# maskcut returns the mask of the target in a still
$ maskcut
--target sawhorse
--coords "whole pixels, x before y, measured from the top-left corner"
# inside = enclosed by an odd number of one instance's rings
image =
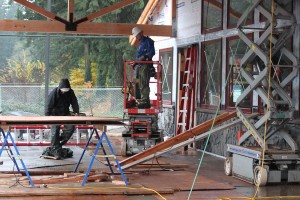
[[[12,136],[11,137],[11,133],[9,131],[5,134],[4,130],[1,127],[0,130],[4,138],[4,143],[3,141],[2,146],[0,150],[0,158],[1,156],[3,151],[6,145],[7,145],[9,151],[11,155],[13,161],[19,173],[21,173],[20,169],[16,160],[17,157],[20,161],[24,170],[31,185],[32,186],[34,186],[34,184],[32,180],[24,163],[19,152]],[[17,155],[15,157],[13,153],[13,152],[10,147],[8,141],[8,139],[9,137],[13,145]]]
[[[94,128],[86,144],[82,154],[74,170],[74,172],[76,172],[87,148],[92,138],[94,133],[96,133],[97,138],[99,138],[97,145],[91,160],[85,175],[83,180],[82,182],[82,186],[86,185],[85,184],[91,169],[94,161],[97,156],[98,151],[100,147],[102,148],[104,155],[109,167],[112,174],[114,174],[111,164],[109,160],[109,157],[113,157],[116,163],[118,169],[127,187],[128,185],[128,183],[120,165],[118,159],[117,159],[111,144],[106,134],[106,126],[104,126],[103,129],[102,135],[99,137],[98,131]],[[103,140],[105,139],[109,147],[111,155],[107,155],[103,145]]]

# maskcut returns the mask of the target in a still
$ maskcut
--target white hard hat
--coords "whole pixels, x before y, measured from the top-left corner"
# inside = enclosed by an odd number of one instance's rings
[[[143,32],[141,31],[143,30],[138,27],[134,27],[132,30],[132,34],[135,38],[140,32]]]

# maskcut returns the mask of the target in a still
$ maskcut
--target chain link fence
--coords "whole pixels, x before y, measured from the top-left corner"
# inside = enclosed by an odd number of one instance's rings
[[[91,113],[95,116],[104,117],[116,117],[123,118],[123,94],[121,91],[122,87],[115,87],[113,88],[72,88],[76,94],[79,104],[80,108],[80,112]],[[34,114],[43,116],[45,108],[45,86],[35,86],[13,85],[12,86],[6,85],[0,85],[0,108],[3,114],[4,115],[8,115],[12,112],[20,111],[21,112],[26,112]],[[49,92],[52,91],[53,87],[49,87]]]

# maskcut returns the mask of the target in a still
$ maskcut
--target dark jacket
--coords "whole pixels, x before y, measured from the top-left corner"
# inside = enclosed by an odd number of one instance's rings
[[[79,107],[77,99],[74,92],[71,88],[70,83],[68,79],[62,79],[59,84],[59,86],[53,89],[49,95],[45,113],[46,116],[66,116],[70,115],[69,107],[72,106],[73,112],[78,113],[79,113]],[[71,89],[67,92],[61,92],[60,88],[69,88]]]

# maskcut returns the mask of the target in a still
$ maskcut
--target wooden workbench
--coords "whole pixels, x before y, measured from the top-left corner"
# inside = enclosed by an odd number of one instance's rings
[[[105,136],[109,144],[107,137],[104,133],[107,125],[126,125],[123,123],[123,119],[119,118],[108,118],[98,117],[76,116],[0,116],[0,129],[5,139],[0,150],[0,156],[1,156],[5,146],[13,146],[16,152],[16,155],[20,157],[20,154],[17,148],[9,131],[5,134],[4,128],[5,129],[10,126],[21,125],[64,125],[68,124],[71,125],[92,125],[94,129],[88,140],[80,158],[74,171],[76,172],[81,161],[83,157],[89,142],[95,132],[99,138],[98,133],[96,129],[102,129],[103,133],[99,140],[94,154],[96,154],[101,144],[103,148],[102,141],[103,135]],[[20,159],[21,163],[26,174],[29,180],[31,185],[34,186],[34,184],[31,179],[27,169],[21,157]],[[82,187],[85,184],[94,160],[93,161],[94,157],[93,157],[82,183]],[[20,169],[17,164],[16,160],[13,160],[17,167],[17,169],[20,173]],[[8,145],[8,139],[11,139],[12,145]],[[123,177],[124,175],[121,170],[120,165],[118,165]],[[112,148],[109,149],[112,151]],[[125,178],[122,179],[126,180]]]

